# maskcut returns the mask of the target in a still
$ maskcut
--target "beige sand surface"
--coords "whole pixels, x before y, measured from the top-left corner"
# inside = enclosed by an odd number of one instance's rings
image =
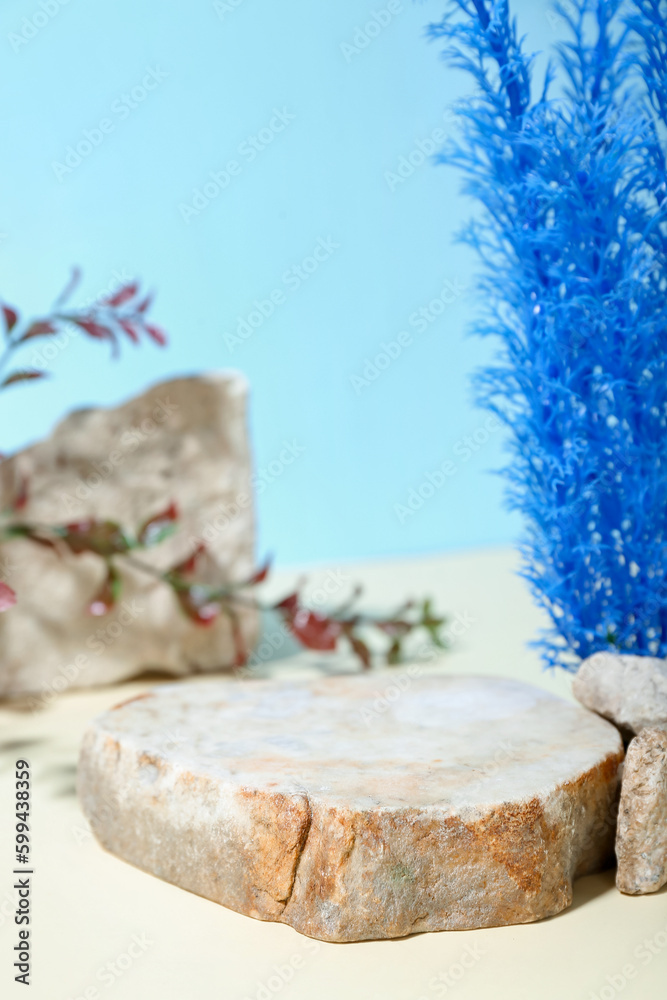
[[[613,871],[577,881],[573,907],[555,918],[531,925],[419,935],[400,940],[338,945],[310,941],[287,926],[252,920],[153,878],[105,853],[92,838],[73,794],[79,740],[90,717],[158,682],[145,679],[113,688],[62,694],[41,712],[28,714],[0,707],[0,995],[4,998],[27,996],[37,1000],[143,1000],[149,996],[167,1000],[335,1000],[483,1000],[580,1000],[624,998],[628,1000],[663,1000],[667,981],[667,888],[649,897],[624,897],[615,890]],[[357,579],[365,582],[368,605],[390,608],[408,594],[429,594],[455,618],[456,646],[437,669],[515,677],[569,698],[569,677],[542,673],[537,656],[525,646],[541,622],[523,585],[514,575],[514,553],[501,550],[398,562],[336,567],[309,575],[314,597]],[[33,767],[33,969],[31,990],[13,982],[13,947],[16,942],[12,808],[15,759],[26,757]],[[277,659],[256,672],[276,676],[305,676],[346,667],[346,663],[304,654]],[[272,584],[277,595],[290,585],[298,574],[281,573]]]

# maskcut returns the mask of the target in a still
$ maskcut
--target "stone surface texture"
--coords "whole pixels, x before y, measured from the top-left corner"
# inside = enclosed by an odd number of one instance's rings
[[[334,942],[398,937],[417,932],[530,922],[559,912],[571,903],[573,878],[612,864],[622,746],[619,731],[596,715],[521,682],[484,677],[412,676],[409,672],[392,688],[394,674],[329,678],[312,682],[200,681],[164,687],[117,706],[94,721],[84,737],[77,784],[83,810],[102,846],[147,872],[254,918],[284,922],[312,937]],[[387,686],[388,700],[378,702],[378,688]]]
[[[573,681],[573,694],[583,705],[615,723],[620,728],[630,734],[638,734],[643,727],[667,728],[667,661],[649,656],[627,655],[599,652],[583,661]]]
[[[616,843],[616,851],[618,863],[616,884],[620,891],[630,894],[644,894],[654,892],[667,883],[667,732],[661,729],[644,728],[628,747],[623,774]]]
[[[67,417],[47,439],[7,459],[0,466],[0,505],[5,509],[25,476],[29,485],[29,500],[19,517],[24,521],[59,525],[92,517],[114,519],[131,532],[175,500],[182,515],[177,533],[140,557],[164,569],[190,554],[194,538],[205,538],[210,551],[201,568],[202,579],[239,579],[250,573],[255,555],[250,456],[246,424],[247,382],[232,372],[207,376],[181,378],[157,385],[118,408],[80,410]],[[181,611],[168,587],[133,569],[122,570],[125,586],[121,603],[108,616],[90,617],[86,608],[106,575],[103,560],[94,555],[59,554],[19,538],[3,545],[0,552],[2,575],[17,591],[19,604],[0,618],[0,696],[30,695],[46,703],[66,688],[112,683],[152,667],[178,675],[222,668],[234,662],[229,622],[223,617],[210,628],[195,625]],[[256,614],[244,611],[239,620],[248,646],[256,640]]]

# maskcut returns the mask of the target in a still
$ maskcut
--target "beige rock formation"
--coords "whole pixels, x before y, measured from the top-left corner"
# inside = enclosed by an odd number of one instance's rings
[[[140,557],[164,569],[191,554],[194,539],[204,537],[213,557],[202,567],[207,579],[240,579],[252,572],[254,541],[250,456],[246,424],[247,382],[233,372],[207,376],[182,378],[160,384],[117,408],[80,410],[67,417],[48,438],[0,464],[0,506],[6,507],[25,476],[29,484],[29,501],[18,517],[29,523],[64,524],[92,517],[114,519],[134,532],[145,520],[175,501],[182,513],[178,533]],[[152,667],[178,675],[228,667],[234,655],[229,623],[224,617],[211,627],[196,626],[183,614],[169,589],[140,571],[123,570],[125,585],[121,603],[107,616],[91,617],[85,609],[106,575],[103,560],[92,554],[61,556],[21,538],[3,544],[0,554],[3,575],[18,593],[19,604],[0,618],[0,697],[31,695],[36,705],[50,701],[66,688],[112,683]],[[254,643],[258,624],[254,612],[242,613],[240,623],[247,645]]]
[[[654,892],[667,883],[667,732],[661,729],[644,728],[629,744],[624,768],[618,822],[616,849],[618,864],[616,884],[620,891],[630,894],[642,894]]]
[[[284,922],[312,937],[334,942],[399,937],[415,932],[523,923],[556,914],[571,903],[573,879],[612,863],[622,742],[617,729],[594,714],[520,682],[483,677],[413,676],[409,673],[393,686],[394,675],[338,677],[309,683],[225,680],[169,685],[120,705],[93,721],[83,741],[78,780],[81,804],[101,845],[147,872],[255,918]],[[378,689],[392,692],[378,702]]]
[[[649,656],[621,655],[605,652],[599,652],[583,661],[573,681],[573,694],[583,705],[612,721],[624,731],[634,735],[647,726],[667,727],[667,661]]]

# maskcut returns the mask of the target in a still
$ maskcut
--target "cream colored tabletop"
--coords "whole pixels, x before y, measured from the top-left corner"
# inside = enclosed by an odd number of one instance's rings
[[[39,713],[0,708],[0,996],[55,1000],[146,1000],[274,1000],[435,1000],[445,997],[457,1000],[593,1000],[663,1000],[667,995],[667,889],[648,897],[624,897],[615,890],[613,871],[577,881],[573,907],[558,916],[536,924],[469,931],[418,935],[400,940],[338,945],[314,942],[284,925],[255,921],[164,883],[103,852],[92,837],[78,807],[74,788],[78,745],[90,717],[160,681],[152,679],[97,690],[65,693]],[[542,672],[536,654],[525,646],[542,622],[516,574],[514,554],[498,550],[408,561],[339,566],[309,574],[306,590],[317,600],[356,581],[364,582],[368,607],[387,609],[399,604],[405,596],[433,595],[439,609],[449,612],[452,649],[433,669],[453,672],[504,675],[528,681],[570,698],[568,676]],[[31,762],[34,779],[32,793],[32,970],[29,990],[13,980],[17,933],[13,818],[14,762],[22,756]],[[285,645],[256,673],[295,677],[351,668],[349,661],[291,652]],[[282,572],[271,585],[276,595],[293,583],[298,574]],[[391,674],[378,673],[378,696],[391,681]]]

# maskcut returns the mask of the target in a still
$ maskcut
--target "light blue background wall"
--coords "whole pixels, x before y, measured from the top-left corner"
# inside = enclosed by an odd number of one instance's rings
[[[449,106],[467,84],[445,68],[423,27],[442,13],[442,2],[393,1],[387,23],[362,49],[357,31],[388,3],[357,0],[239,0],[204,2],[5,0],[0,12],[3,172],[0,212],[0,295],[34,314],[46,310],[76,262],[85,268],[82,298],[94,296],[120,276],[140,276],[159,291],[154,316],[170,333],[169,349],[125,347],[121,361],[111,363],[104,348],[76,338],[49,365],[53,380],[6,392],[0,401],[3,451],[38,438],[71,406],[115,403],[158,379],[210,368],[239,367],[252,383],[251,419],[257,466],[265,469],[288,440],[305,450],[259,497],[260,549],[274,551],[282,564],[443,550],[511,541],[518,526],[501,508],[501,482],[487,472],[502,462],[501,433],[493,433],[473,455],[462,440],[482,428],[485,417],[471,405],[468,377],[491,346],[463,336],[475,304],[469,289],[472,259],[451,237],[470,207],[459,197],[457,175],[426,160],[401,182],[387,176],[437,130],[456,128]],[[560,32],[545,4],[525,0],[515,5],[532,47],[545,49]],[[398,517],[396,508],[447,460],[456,470],[415,515]],[[370,359],[404,330],[414,338],[373,383],[352,385]],[[207,181],[232,159],[240,165],[229,186],[196,215],[183,210]],[[239,321],[277,288],[285,298],[249,339],[233,344]],[[53,167],[105,117],[114,127],[69,174]],[[321,240],[334,240],[336,248],[304,282],[286,276]],[[293,117],[252,160],[243,141],[278,122],[274,108]],[[441,295],[448,301],[424,330],[409,326],[409,317]],[[162,79],[131,109],[123,102],[151,68]]]

